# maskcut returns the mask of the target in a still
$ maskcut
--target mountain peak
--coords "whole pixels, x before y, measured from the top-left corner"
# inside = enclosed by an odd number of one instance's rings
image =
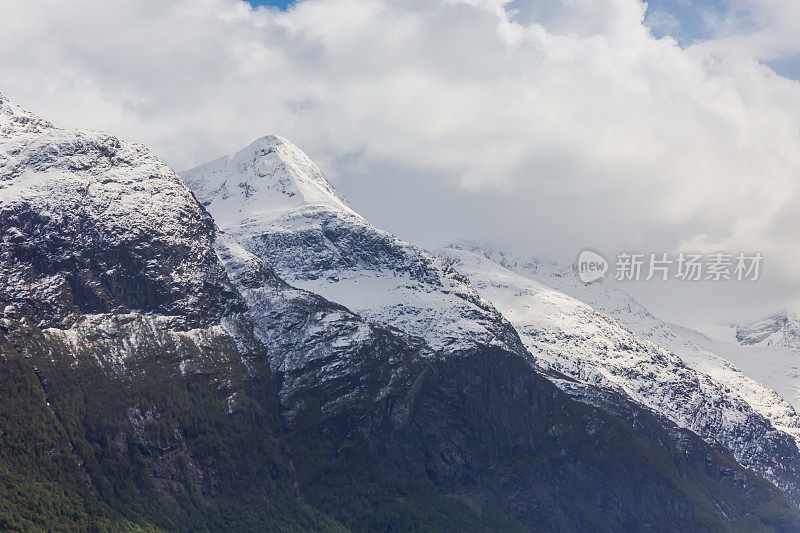
[[[528,356],[513,328],[467,281],[444,261],[374,226],[353,211],[328,183],[316,165],[300,150],[283,138],[268,135],[257,140],[243,150],[183,173],[185,181],[223,229],[249,251],[269,264],[279,276],[293,286],[316,293],[353,311],[370,320],[423,338],[431,348],[448,353],[463,352],[494,345]]]
[[[778,313],[757,321],[734,324],[736,335],[736,340],[741,344],[785,347],[800,352],[800,317],[795,313]]]
[[[181,175],[202,203],[208,207],[213,203],[216,222],[223,228],[249,223],[267,223],[297,208],[320,207],[350,215],[356,215],[348,203],[327,180],[321,171],[305,153],[285,138],[275,135],[267,135],[257,139],[244,149],[183,172]]]
[[[26,134],[37,134],[49,129],[54,128],[52,124],[12,102],[0,94],[0,141],[6,141],[13,137]]]
[[[73,312],[102,313],[121,306],[131,310],[176,314],[183,308],[196,324],[207,319],[203,306],[224,309],[229,288],[225,277],[215,270],[214,223],[174,172],[139,143],[126,142],[104,133],[59,128],[3,98],[0,102],[0,235],[0,302],[13,303],[27,315],[54,325],[70,318]]]

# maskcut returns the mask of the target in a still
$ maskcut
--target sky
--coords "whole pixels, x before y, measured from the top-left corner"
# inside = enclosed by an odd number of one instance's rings
[[[276,7],[282,10],[286,10],[286,9],[295,2],[291,0],[249,0],[249,4],[254,8],[263,7]]]
[[[241,0],[83,0],[76,2],[0,0],[0,93],[63,127],[103,130],[144,143],[178,171],[238,150],[263,134],[282,134],[308,153],[360,213],[380,227],[427,248],[458,239],[478,240],[522,255],[571,262],[584,247],[612,257],[620,251],[661,252],[698,251],[763,252],[763,278],[755,283],[644,283],[625,286],[653,310],[672,321],[690,325],[750,318],[800,306],[800,82],[800,3],[788,0],[565,0],[311,0],[248,3]]]

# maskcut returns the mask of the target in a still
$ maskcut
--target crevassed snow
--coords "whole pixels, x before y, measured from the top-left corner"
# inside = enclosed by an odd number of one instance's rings
[[[757,321],[734,324],[730,326],[736,341],[743,345],[756,345],[781,348],[785,348],[800,353],[800,317],[795,313],[780,313]]]

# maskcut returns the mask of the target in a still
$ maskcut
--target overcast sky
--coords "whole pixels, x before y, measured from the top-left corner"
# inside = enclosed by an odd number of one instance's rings
[[[102,0],[62,1],[0,0],[0,93],[62,126],[105,130],[144,143],[179,171],[236,150],[262,135],[273,132],[289,138],[311,156],[360,213],[378,225],[425,247],[460,238],[485,241],[520,253],[569,262],[586,246],[612,256],[619,251],[760,251],[765,255],[764,278],[755,284],[663,283],[628,287],[665,318],[691,325],[753,316],[800,305],[800,83],[800,2],[789,0],[657,0],[647,5],[637,0],[392,0],[305,0],[282,7],[254,6],[239,0]]]

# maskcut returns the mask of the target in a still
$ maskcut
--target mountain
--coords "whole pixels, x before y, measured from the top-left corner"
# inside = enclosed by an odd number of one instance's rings
[[[479,245],[462,243],[441,250],[439,254],[452,262],[514,325],[540,366],[565,374],[584,383],[621,391],[682,427],[688,428],[711,441],[721,442],[729,448],[741,463],[752,468],[780,486],[797,502],[800,497],[800,451],[800,418],[793,407],[773,390],[752,379],[722,357],[727,354],[711,351],[685,330],[659,320],[625,292],[596,283],[588,285],[580,281],[573,269],[530,259],[519,259]],[[565,390],[574,389],[573,383],[563,382]]]
[[[756,322],[736,324],[716,329],[711,337],[686,327],[665,322],[652,314],[642,305],[627,293],[604,283],[585,284],[578,279],[572,266],[557,265],[532,258],[516,258],[486,247],[462,243],[456,247],[475,250],[512,270],[573,297],[616,320],[636,334],[676,354],[695,370],[708,374],[743,397],[753,408],[778,426],[793,431],[797,426],[796,412],[800,412],[800,351],[792,348],[797,318],[785,313]],[[755,331],[763,332],[760,337]]]
[[[223,229],[245,248],[266,262],[291,285],[311,291],[343,305],[371,321],[392,326],[407,333],[421,336],[432,349],[452,353],[487,345],[496,345],[518,353],[525,353],[517,334],[507,321],[469,285],[467,281],[444,261],[373,226],[352,210],[347,203],[328,183],[318,168],[303,152],[281,137],[267,135],[236,153],[180,174]]]
[[[723,357],[753,377],[776,391],[792,405],[795,410],[800,410],[800,351],[787,346],[786,339],[781,339],[781,332],[777,331],[765,338],[761,342],[747,343],[737,341],[736,337],[737,331],[752,331],[752,328],[739,328],[735,325],[714,333],[722,336],[722,339],[710,336],[685,328],[675,327],[694,344]],[[741,339],[754,339],[743,335]]]
[[[639,337],[646,339],[675,354],[696,371],[709,375],[738,394],[757,411],[779,427],[794,434],[798,426],[799,396],[780,386],[779,368],[785,371],[794,365],[795,372],[790,371],[784,377],[796,376],[799,361],[785,348],[774,346],[764,349],[758,347],[736,346],[735,329],[727,334],[728,341],[713,339],[683,326],[668,323],[655,316],[632,296],[622,290],[603,283],[583,283],[576,274],[572,265],[565,266],[530,258],[519,258],[482,245],[462,242],[452,245],[457,249],[477,253],[514,272],[575,298],[617,321]]]
[[[295,497],[289,457],[278,444],[283,437],[275,379],[265,359],[265,348],[255,337],[245,302],[216,255],[216,225],[176,174],[141,145],[125,142],[107,134],[59,129],[0,97],[0,306],[2,310],[2,395],[0,449],[2,528],[15,530],[164,529],[217,529],[238,524],[240,529],[270,520],[279,528],[296,523],[312,528],[334,523]]]
[[[477,247],[500,263],[515,271],[572,296],[616,320],[636,334],[676,354],[693,369],[709,375],[732,390],[777,427],[797,436],[798,419],[797,414],[800,410],[800,358],[797,351],[791,348],[796,319],[790,314],[778,314],[768,319],[751,323],[734,324],[713,332],[721,338],[711,337],[686,327],[665,322],[652,314],[630,295],[621,290],[602,283],[584,284],[575,274],[572,266],[561,266],[530,258],[522,259],[510,257],[499,252]],[[759,338],[754,331],[762,331],[761,341],[752,342]],[[765,328],[770,334],[762,335]]]
[[[736,324],[734,326],[736,340],[743,345],[758,345],[785,348],[800,353],[800,317],[794,313],[783,313],[774,315],[762,320]]]
[[[440,291],[430,296],[409,296],[409,305],[424,313],[418,320],[395,308],[398,327],[381,319],[382,303],[354,312],[344,304],[287,283],[281,276],[282,250],[276,246],[276,265],[248,248],[270,238],[248,242],[234,231],[224,232],[178,177],[143,146],[98,133],[59,129],[0,97],[0,424],[0,528],[14,530],[427,530],[482,531],[611,529],[704,530],[751,529],[786,531],[800,528],[800,513],[774,486],[738,464],[728,453],[608,390],[606,409],[572,399],[534,368],[513,327],[446,263],[364,225],[300,226],[300,233],[281,236],[302,264],[316,264],[329,277],[328,261],[357,265],[397,263],[398,291]],[[302,192],[286,169],[263,177],[267,185],[284,182],[290,208]],[[426,300],[464,314],[447,317],[441,307],[425,309]],[[389,277],[388,270],[372,269],[373,278]],[[346,250],[328,243],[352,242]]]
[[[800,411],[800,319],[796,313],[778,313],[763,319],[732,324],[715,329],[712,336],[683,328],[684,334],[696,344],[720,354],[755,378],[777,391],[780,395],[793,405],[796,410]]]
[[[372,226],[352,210],[305,154],[282,137],[267,136],[242,150],[181,174],[222,227],[246,249],[270,264],[285,279],[294,285],[319,293],[353,310],[372,321],[410,333],[420,332],[427,344],[444,355],[463,353],[487,343],[509,348],[527,358],[531,358],[505,320],[490,303],[480,297],[468,280],[453,271],[449,264]],[[684,381],[669,376],[681,363],[675,361],[660,370],[662,378],[646,385],[660,401],[671,401],[678,416],[667,417],[693,429],[704,429],[708,438],[720,438],[751,465],[780,484],[795,497],[800,464],[794,438],[779,431],[737,396],[727,393],[726,388],[686,369]],[[602,395],[614,403],[629,399],[652,408],[652,403],[617,386],[615,395]],[[585,346],[558,346],[560,354],[572,353],[575,360],[589,356]],[[619,332],[610,327],[598,332],[602,342],[618,342]],[[570,321],[581,312],[567,308],[560,319]],[[643,344],[628,333],[625,340],[637,345]],[[504,306],[499,306],[515,325],[519,326]],[[592,385],[604,387],[608,383],[598,379]],[[659,360],[667,356],[661,352],[653,357]],[[597,391],[589,391],[589,397],[598,397]]]

